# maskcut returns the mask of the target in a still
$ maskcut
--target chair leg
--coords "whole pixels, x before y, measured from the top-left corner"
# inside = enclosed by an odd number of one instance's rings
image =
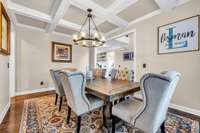
[[[77,133],[80,133],[81,123],[81,116],[78,116],[77,121]]]
[[[65,96],[64,100],[66,103],[67,100]]]
[[[115,123],[116,121],[115,116],[112,115],[112,133],[115,133]]]
[[[165,133],[165,122],[163,122],[160,128],[161,128],[161,133]]]
[[[121,98],[120,97],[119,102],[121,102],[125,100],[125,97]]]
[[[103,118],[103,125],[105,125],[106,121],[105,110],[106,106],[104,104],[102,112]]]
[[[68,105],[68,114],[67,119],[67,123],[68,125],[70,120],[71,114],[71,109]]]
[[[55,106],[57,104],[58,94],[56,92],[55,102]]]
[[[60,98],[59,111],[60,112],[61,111],[62,103],[62,95]]]

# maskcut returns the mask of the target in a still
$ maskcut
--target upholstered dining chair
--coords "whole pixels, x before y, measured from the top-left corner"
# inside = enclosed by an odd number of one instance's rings
[[[58,96],[60,97],[59,110],[60,113],[62,105],[63,96],[65,96],[64,90],[60,80],[59,77],[59,72],[61,71],[57,70],[54,70],[50,69],[50,72],[52,79],[53,80],[56,92],[55,105],[57,104]]]
[[[65,72],[60,72],[60,76],[61,82],[64,88],[64,90],[66,94],[67,99],[68,109],[67,123],[69,123],[70,120],[71,110],[73,110],[77,116],[77,133],[81,132],[80,131],[81,117],[82,115],[98,108],[103,107],[104,103],[104,101],[92,95],[88,94],[85,93],[85,89],[86,81],[85,75],[81,72],[69,72],[71,73]]]
[[[106,73],[107,69],[102,69],[102,78],[106,78]]]
[[[112,80],[116,79],[117,69],[112,69],[110,73],[110,76]]]
[[[114,133],[115,131],[115,121],[116,117],[117,117],[123,120],[137,128],[147,133],[156,133],[161,127],[161,132],[163,133],[165,132],[165,128],[164,124],[166,117],[167,112],[170,102],[172,96],[175,89],[180,78],[180,74],[177,72],[173,71],[169,71],[161,74],[147,74],[143,76],[140,83],[141,85],[141,89],[143,97],[143,101],[141,101],[134,99],[129,99],[122,102],[114,106],[113,105],[112,111],[113,119],[112,128],[112,132]]]

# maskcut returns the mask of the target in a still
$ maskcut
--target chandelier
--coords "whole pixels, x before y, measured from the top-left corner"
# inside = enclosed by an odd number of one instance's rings
[[[102,46],[105,42],[105,37],[103,35],[98,29],[93,19],[93,15],[91,14],[92,10],[93,9],[87,9],[88,13],[86,18],[79,32],[73,35],[73,40],[76,45],[79,45],[85,47],[97,47]],[[88,25],[88,32],[85,32],[83,31],[87,23]],[[94,29],[91,30],[92,24],[93,24]],[[87,22],[88,20],[88,24]]]

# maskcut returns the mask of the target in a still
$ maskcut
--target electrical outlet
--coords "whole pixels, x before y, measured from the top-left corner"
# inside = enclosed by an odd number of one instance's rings
[[[143,64],[143,68],[146,68],[146,64]]]

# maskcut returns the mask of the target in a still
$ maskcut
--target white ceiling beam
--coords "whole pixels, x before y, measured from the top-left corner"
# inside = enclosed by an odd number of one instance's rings
[[[47,25],[46,31],[48,32],[52,32],[56,27],[59,23],[60,20],[64,17],[65,13],[69,7],[70,6],[70,2],[69,4],[68,0],[61,0],[59,5],[57,9],[58,10],[54,9],[56,10],[55,14],[52,19],[51,23]],[[56,8],[56,6],[53,7]]]
[[[43,32],[45,32],[45,30],[41,28],[36,27],[24,24],[18,23],[16,25],[17,27],[21,27],[33,30]]]
[[[181,5],[186,3],[190,1],[191,0],[154,0],[160,8],[161,9],[166,12],[173,10],[174,8]]]
[[[179,0],[177,4],[177,6],[179,6],[186,3],[190,1],[191,0]]]
[[[17,14],[32,18],[38,20],[49,23],[53,24],[51,23],[53,22],[51,16],[47,14],[40,12],[36,10],[25,7],[11,2],[9,4],[8,2],[8,7],[9,11],[11,11]],[[57,20],[54,20],[54,22],[57,21],[59,21],[54,24],[58,23],[58,25],[69,28],[75,30],[80,30],[80,28],[81,26],[70,22],[62,19],[62,17],[61,20],[55,19]],[[65,1],[67,0],[63,0]],[[62,16],[58,16],[60,17]]]
[[[111,13],[112,14],[117,15],[117,14],[131,5],[137,2],[139,0],[116,0],[114,3],[107,8],[107,11]],[[106,19],[102,19],[102,21],[98,23],[98,25],[104,22],[105,20]]]
[[[73,30],[79,31],[81,27],[80,25],[67,21],[63,19],[60,20],[58,25],[64,27],[69,28]]]
[[[52,32],[53,35],[56,35],[66,37],[72,40],[72,36],[70,35],[58,32],[54,32],[56,31]]]
[[[148,19],[153,17],[162,13],[162,11],[163,10],[160,9],[156,10],[145,15],[134,20],[129,23],[129,26],[140,22]]]
[[[105,36],[108,36],[122,29],[121,27],[114,29],[106,33]]]
[[[9,4],[8,2],[8,6],[7,4],[9,10],[17,14],[32,18],[38,20],[49,23],[51,22],[51,16],[42,12],[29,8],[25,7],[21,5],[20,5],[10,2]]]
[[[127,25],[130,26],[143,21],[148,19],[154,16],[158,15],[162,13],[162,11],[163,10],[160,9],[156,10],[152,12],[147,14],[147,15],[140,17],[135,20],[132,21]],[[123,28],[120,27],[118,28],[106,33],[105,35],[108,36],[116,32],[121,30]]]
[[[139,0],[116,0],[113,4],[108,7],[108,11],[114,14],[117,14],[131,5],[137,2]]]
[[[94,2],[90,0],[69,0],[71,4],[81,9],[86,11],[88,8],[92,8],[95,15],[96,16],[102,19],[104,19],[118,26],[123,27],[128,25],[128,22],[122,19],[114,14],[111,13],[106,9],[100,6]]]
[[[42,32],[46,32],[45,29],[40,28],[28,25],[17,23],[16,26],[19,27],[20,27],[33,30],[36,31]],[[56,33],[55,31],[51,33],[54,35],[62,36],[66,37],[71,38],[71,35],[66,34],[57,32]]]

